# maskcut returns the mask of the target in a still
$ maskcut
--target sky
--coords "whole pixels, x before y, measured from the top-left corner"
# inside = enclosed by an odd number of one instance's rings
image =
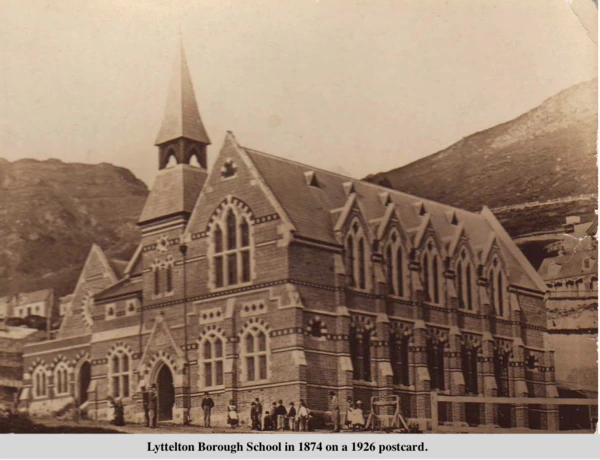
[[[277,0],[71,0],[0,0],[0,156],[12,161],[22,158],[58,158],[65,162],[108,163],[125,166],[150,186],[157,172],[157,150],[153,144],[161,122],[179,36],[183,39],[200,111],[213,145],[209,149],[209,166],[216,156],[228,129],[245,146],[359,178],[368,174],[401,166],[449,146],[464,137],[520,115],[561,90],[597,76],[597,11],[591,0],[297,0],[284,2]]]

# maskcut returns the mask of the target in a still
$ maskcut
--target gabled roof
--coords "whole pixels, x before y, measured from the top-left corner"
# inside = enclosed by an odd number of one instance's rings
[[[16,305],[19,306],[36,302],[44,301],[50,298],[53,294],[53,289],[41,289],[43,290],[32,291],[34,292],[20,293],[15,295]]]
[[[128,278],[124,278],[96,294],[94,296],[94,301],[99,304],[110,300],[128,296],[143,291],[143,284],[141,279],[132,280]]]
[[[541,277],[547,281],[580,276],[598,273],[598,253],[596,249],[589,249],[585,250],[581,249],[570,253],[544,259],[538,270]],[[584,259],[590,259],[587,269],[584,264]]]
[[[348,182],[352,182],[357,203],[367,222],[371,223],[371,230],[376,231],[386,213],[385,203],[393,203],[401,225],[413,238],[427,221],[439,238],[447,247],[439,248],[446,251],[457,232],[464,228],[469,237],[469,243],[474,250],[481,250],[490,239],[491,235],[495,234],[504,259],[508,265],[507,270],[511,284],[538,291],[546,292],[545,285],[536,272],[489,210],[475,213],[421,198],[375,184],[354,179],[251,149],[242,147],[277,200],[285,210],[296,230],[295,234],[328,243],[337,244],[334,227],[344,213],[343,209],[348,205]],[[306,171],[312,171],[318,180],[319,188],[306,186]],[[461,226],[451,224],[454,218]],[[381,193],[386,193],[386,200],[382,200]],[[421,215],[420,209],[425,208],[425,214]]]
[[[159,171],[156,177],[155,182],[148,197],[138,222],[139,224],[151,221],[162,217],[184,213],[190,215],[193,209],[208,174],[203,169],[184,164],[179,164],[173,167],[165,169]]]
[[[154,144],[159,145],[178,138],[185,138],[197,141],[206,144],[211,144],[201,119],[197,104],[185,54],[181,43],[169,90],[165,110],[164,118],[156,140]]]

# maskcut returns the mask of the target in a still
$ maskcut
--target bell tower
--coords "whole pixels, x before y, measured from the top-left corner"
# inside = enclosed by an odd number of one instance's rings
[[[191,161],[196,160],[199,168],[207,170],[207,146],[211,143],[205,129],[200,116],[185,54],[182,43],[181,43],[168,93],[164,117],[155,144],[159,149],[159,171],[175,164],[185,164],[189,165]]]

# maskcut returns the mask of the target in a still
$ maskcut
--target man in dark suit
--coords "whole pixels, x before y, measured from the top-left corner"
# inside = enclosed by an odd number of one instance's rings
[[[331,391],[330,394],[331,399],[330,400],[330,407],[331,415],[333,423],[333,432],[340,432],[340,410],[339,401],[334,391]]]
[[[210,427],[211,421],[211,412],[214,406],[214,402],[207,391],[206,391],[203,399],[201,405],[204,415],[204,427]]]
[[[152,428],[156,428],[157,420],[157,408],[158,404],[157,397],[156,386],[157,385],[153,384],[150,391],[148,398],[149,420]]]
[[[146,427],[149,427],[150,423],[149,414],[149,394],[146,387],[142,385],[141,389],[143,406],[144,416],[144,420]]]

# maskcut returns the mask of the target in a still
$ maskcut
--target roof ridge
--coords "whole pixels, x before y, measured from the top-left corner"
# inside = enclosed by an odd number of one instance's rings
[[[465,209],[442,203],[426,198],[414,195],[395,189],[386,187],[361,179],[357,179],[349,176],[310,165],[294,160],[261,151],[248,147],[240,146],[245,150],[255,154],[262,155],[282,161],[290,163],[317,171],[337,176],[340,178],[352,180],[352,181],[373,187],[385,192],[396,193],[403,196],[412,198],[418,201],[424,201],[448,208],[448,210],[453,210],[463,212],[475,216],[482,217],[480,212],[474,212]]]

